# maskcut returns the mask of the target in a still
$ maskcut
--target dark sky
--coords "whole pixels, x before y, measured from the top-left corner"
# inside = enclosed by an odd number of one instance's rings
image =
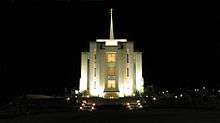
[[[99,0],[83,0],[76,2],[69,0],[52,0],[45,2],[42,0],[29,0],[25,2],[19,2],[16,0],[8,0],[8,12],[4,16],[2,24],[4,25],[2,51],[1,75],[3,75],[1,82],[4,94],[9,92],[11,94],[20,90],[27,92],[34,89],[36,90],[48,88],[52,91],[56,90],[61,90],[65,87],[77,87],[80,76],[80,52],[88,50],[88,42],[97,38],[107,38],[108,34],[109,22],[107,12],[110,7],[114,7],[114,24],[115,34],[117,38],[125,38],[135,42],[135,48],[143,53],[143,69],[146,82],[152,81],[156,86],[173,88],[182,87],[199,87],[206,85],[211,87],[220,86],[220,45],[218,35],[219,31],[220,17],[215,8],[205,3],[181,3],[125,2],[114,2]],[[205,79],[207,82],[200,82]]]

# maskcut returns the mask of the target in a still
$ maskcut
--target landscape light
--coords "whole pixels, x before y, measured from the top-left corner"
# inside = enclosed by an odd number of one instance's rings
[[[153,97],[153,100],[156,101],[157,100],[156,97]]]
[[[197,91],[198,93],[199,89],[194,89],[196,93]]]
[[[69,101],[70,99],[70,97],[67,97],[66,100]]]
[[[78,94],[80,92],[77,90],[75,90],[75,94]]]

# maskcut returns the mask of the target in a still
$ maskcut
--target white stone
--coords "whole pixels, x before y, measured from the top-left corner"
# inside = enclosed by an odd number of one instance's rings
[[[134,52],[134,47],[133,42],[129,42],[125,39],[114,39],[113,29],[112,10],[111,11],[110,39],[97,39],[96,42],[90,42],[90,48],[89,52],[82,52],[81,57],[81,74],[79,92],[88,91],[90,96],[102,97],[111,98],[129,96],[134,96],[136,91],[142,93],[144,90],[144,80],[142,76],[142,52]]]

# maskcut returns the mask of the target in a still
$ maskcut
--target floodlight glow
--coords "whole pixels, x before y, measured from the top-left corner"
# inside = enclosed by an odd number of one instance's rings
[[[66,100],[69,101],[70,99],[70,97],[67,97]]]
[[[144,80],[142,74],[142,53],[135,51],[133,42],[127,42],[127,39],[118,39],[114,37],[113,22],[113,14],[111,8],[110,21],[110,29],[109,38],[105,39],[96,39],[96,42],[90,42],[89,51],[82,52],[81,57],[81,75],[79,89],[80,93],[88,92],[88,94],[83,94],[82,96],[87,98],[92,97],[99,97],[108,98],[112,99],[120,97],[130,97],[135,96],[135,92],[142,93],[144,92]],[[112,60],[108,60],[108,55],[104,55],[109,52],[115,52],[115,57],[111,56],[110,59]],[[114,67],[113,75],[108,75],[109,72],[107,72],[109,67]],[[109,76],[115,76],[115,79],[110,79],[116,83],[114,84],[109,84]],[[110,87],[111,88],[107,85],[115,85]],[[75,91],[75,92],[76,95],[79,92]],[[112,94],[114,96],[108,96]]]
[[[75,90],[75,94],[78,94],[80,92],[77,90]]]
[[[195,92],[198,92],[200,90],[198,89],[194,89]]]
[[[156,101],[157,100],[156,97],[153,97],[153,100]]]

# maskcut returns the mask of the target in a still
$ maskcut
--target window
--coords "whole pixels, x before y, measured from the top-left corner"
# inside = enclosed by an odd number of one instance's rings
[[[127,53],[127,63],[129,63],[129,55]]]
[[[96,78],[96,68],[94,68],[94,75]]]
[[[116,62],[116,53],[114,52],[110,52],[112,53],[107,53],[106,59],[107,57],[107,62]]]
[[[127,68],[127,77],[129,77],[129,68]]]
[[[107,87],[110,88],[115,88],[116,87],[115,82],[116,84],[115,80],[108,80],[108,84]]]
[[[96,54],[94,52],[94,63],[96,63]]]

